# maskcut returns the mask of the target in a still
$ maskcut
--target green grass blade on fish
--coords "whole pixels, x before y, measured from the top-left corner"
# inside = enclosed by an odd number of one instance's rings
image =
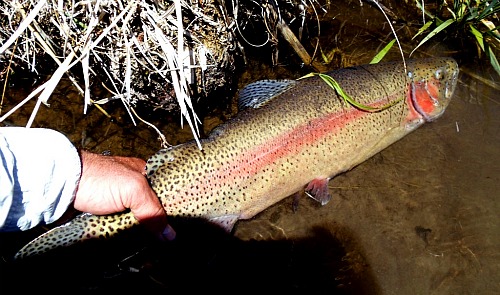
[[[396,40],[397,39],[394,39],[391,41],[378,53],[376,55],[370,62],[370,64],[375,64],[381,61],[392,47],[394,44]]]
[[[374,107],[367,105],[359,103],[345,92],[337,81],[332,77],[326,74],[318,73],[311,73],[298,79],[308,78],[314,76],[319,76],[327,85],[333,89],[343,98],[345,102],[361,110],[368,112],[378,112],[387,109],[391,107],[397,103],[402,100],[402,98],[388,103],[380,107]]]
[[[415,47],[410,54],[410,56],[421,46],[425,43],[430,39],[436,35],[440,32],[445,29],[450,25],[456,21],[453,19],[449,19],[445,21],[442,24],[437,27],[432,31]]]

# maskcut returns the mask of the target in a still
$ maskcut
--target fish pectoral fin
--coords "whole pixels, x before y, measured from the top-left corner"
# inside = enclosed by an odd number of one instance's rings
[[[310,181],[305,190],[306,194],[310,197],[321,203],[321,205],[325,205],[331,200],[331,196],[329,192],[328,186],[329,178],[317,178]]]
[[[239,217],[238,215],[222,215],[224,216],[220,216],[208,218],[208,221],[220,227],[226,231],[227,233],[231,232],[233,228],[235,223],[238,221]]]

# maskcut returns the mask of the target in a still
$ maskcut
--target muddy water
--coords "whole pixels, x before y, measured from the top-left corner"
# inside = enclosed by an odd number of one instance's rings
[[[302,198],[297,212],[293,212],[291,198],[286,199],[250,220],[238,222],[231,237],[201,225],[172,220],[178,232],[177,241],[160,245],[140,232],[132,232],[112,241],[90,243],[55,253],[46,257],[18,264],[5,261],[25,242],[45,230],[40,228],[24,233],[0,236],[0,249],[4,261],[0,262],[0,285],[24,289],[99,292],[108,291],[125,292],[137,289],[146,292],[254,292],[273,291],[318,294],[496,294],[500,288],[500,222],[499,218],[500,164],[500,121],[499,78],[489,70],[488,65],[448,50],[440,44],[419,55],[456,55],[462,70],[454,98],[444,115],[435,122],[425,125],[356,168],[333,179],[329,184],[333,200],[323,208],[307,197]],[[81,97],[66,81],[56,91],[50,101],[51,107],[42,107],[35,121],[35,127],[49,127],[64,132],[76,146],[95,151],[146,158],[160,148],[156,132],[139,121],[135,127],[118,101],[104,105],[112,120],[93,107],[83,116]],[[352,36],[349,43],[340,48],[347,53],[344,63],[354,64],[367,62],[380,44],[376,32],[366,31],[366,22],[359,22],[347,30]],[[141,117],[151,118],[173,145],[190,138],[190,129],[179,129],[177,116],[139,109]],[[291,74],[281,65],[262,74],[267,61],[257,61],[242,77],[241,84],[258,78],[291,76],[305,70],[297,69]],[[234,114],[230,105],[205,116],[203,128],[208,131]],[[26,80],[19,79],[13,84],[5,102],[8,108],[27,95]],[[11,124],[24,125],[32,111],[34,105],[30,103],[8,119]],[[490,87],[474,76],[493,81]],[[326,48],[342,45],[324,42]],[[373,49],[360,52],[360,46]],[[21,277],[27,284],[15,283]],[[397,53],[388,58],[398,59]]]

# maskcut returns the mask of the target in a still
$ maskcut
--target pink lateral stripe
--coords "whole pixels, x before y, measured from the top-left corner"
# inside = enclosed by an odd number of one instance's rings
[[[371,113],[351,107],[349,109],[329,114],[315,119],[306,124],[301,125],[292,130],[281,135],[266,143],[254,147],[250,149],[214,170],[203,179],[199,179],[197,183],[192,183],[191,188],[184,191],[187,195],[198,196],[203,190],[205,194],[214,187],[232,187],[239,184],[237,179],[244,179],[256,174],[260,171],[269,166],[278,160],[297,153],[304,147],[318,141],[330,134],[334,134],[344,127],[350,122],[373,113]],[[373,107],[379,107],[387,104],[388,98],[378,100],[378,101],[369,105]],[[398,94],[389,95],[389,101],[398,96]],[[207,186],[207,181],[211,184]]]
[[[232,178],[243,177],[256,174],[257,172],[270,165],[278,160],[287,156],[296,154],[305,146],[310,145],[316,142],[330,134],[336,134],[349,123],[364,116],[371,115],[371,113],[351,107],[346,111],[335,112],[313,120],[277,137],[271,141],[253,148],[244,154],[238,157],[228,164],[229,167],[237,167],[237,169],[229,171],[224,171]],[[385,105],[388,100],[386,98],[369,105],[372,107],[379,107]],[[397,97],[397,95],[391,95],[390,97]]]

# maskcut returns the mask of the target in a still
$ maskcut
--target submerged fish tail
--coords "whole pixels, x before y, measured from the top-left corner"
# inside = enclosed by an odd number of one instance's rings
[[[130,228],[138,223],[133,214],[129,213],[103,216],[97,216],[87,213],[82,214],[63,225],[54,228],[36,238],[27,244],[16,253],[14,259],[20,259],[35,255],[39,255],[58,248],[67,247],[86,240],[96,238],[108,238],[115,235],[125,229]]]

